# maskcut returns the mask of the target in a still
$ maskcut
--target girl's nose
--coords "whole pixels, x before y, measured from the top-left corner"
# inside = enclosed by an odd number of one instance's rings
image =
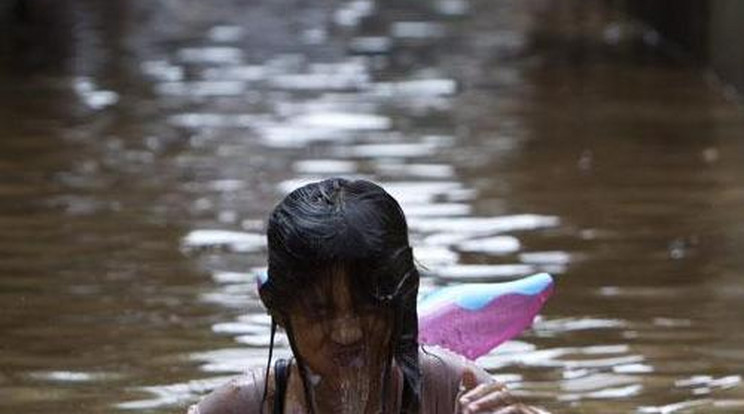
[[[350,345],[362,340],[362,331],[358,317],[353,317],[344,317],[338,318],[334,321],[331,334],[331,339],[336,343],[340,345]]]

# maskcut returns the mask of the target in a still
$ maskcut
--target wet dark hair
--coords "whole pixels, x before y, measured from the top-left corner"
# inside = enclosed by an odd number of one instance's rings
[[[322,270],[340,265],[353,270],[346,272],[350,280],[349,286],[356,301],[364,301],[392,312],[392,332],[389,354],[402,370],[404,379],[401,413],[419,413],[421,379],[418,356],[418,320],[416,310],[416,302],[419,280],[408,239],[408,229],[404,214],[397,201],[378,185],[368,181],[333,178],[303,186],[289,194],[275,207],[268,220],[268,280],[261,286],[260,296],[272,317],[272,333],[278,321],[285,326],[293,351],[302,375],[306,400],[311,402],[305,364],[295,348],[293,331],[287,321],[288,310],[301,299],[303,287],[312,286],[322,274]],[[385,412],[390,380],[390,361],[386,367],[382,399]]]

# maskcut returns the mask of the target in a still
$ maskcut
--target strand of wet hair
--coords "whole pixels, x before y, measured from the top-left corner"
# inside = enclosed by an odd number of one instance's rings
[[[316,414],[315,409],[314,400],[310,391],[307,381],[308,374],[306,366],[301,355],[294,345],[295,341],[294,332],[291,326],[291,323],[287,322],[285,329],[287,334],[292,352],[294,355],[297,362],[303,387],[303,391],[305,398],[307,407],[309,414]]]
[[[270,339],[268,359],[264,379],[264,387],[261,406],[260,411],[261,414],[264,414],[264,408],[266,404],[268,395],[269,382],[269,376],[273,354],[274,343],[275,341],[276,327],[277,325],[272,316],[271,322],[271,326]]]

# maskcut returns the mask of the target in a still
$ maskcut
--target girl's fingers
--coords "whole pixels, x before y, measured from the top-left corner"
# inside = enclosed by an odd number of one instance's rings
[[[489,392],[474,400],[466,403],[465,410],[466,413],[473,413],[488,412],[490,413],[497,409],[504,409],[508,408],[515,403],[514,399],[508,392],[494,388],[490,388]]]
[[[459,400],[463,404],[467,404],[477,400],[488,394],[488,393],[492,391],[490,384],[480,384],[462,395]]]
[[[487,413],[490,414],[539,414],[544,412],[537,410],[519,403],[506,389],[504,385],[498,382],[493,382],[477,384],[477,379],[474,373],[468,370],[464,372],[460,384],[460,391],[457,398],[458,413],[465,414]]]
[[[466,370],[463,374],[461,378],[460,385],[460,393],[462,394],[466,393],[470,390],[477,386],[478,383],[475,374],[470,370]]]
[[[539,409],[521,404],[515,404],[517,405],[512,405],[498,410],[493,413],[495,414],[550,414]]]
[[[520,406],[516,406],[512,406],[506,407],[494,412],[494,414],[531,414],[534,412],[527,410],[525,410],[525,408]]]
[[[478,385],[477,387],[466,393],[460,398],[461,403],[466,404],[474,402],[484,398],[494,393],[500,392],[505,390],[505,388],[502,384],[498,383],[487,383]]]

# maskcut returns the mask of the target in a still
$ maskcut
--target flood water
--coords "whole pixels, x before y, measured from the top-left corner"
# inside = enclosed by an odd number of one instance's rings
[[[744,413],[744,255],[744,110],[728,89],[642,28],[603,6],[610,2],[473,0],[403,1],[131,1],[31,1],[25,10],[0,8],[4,34],[0,62],[0,413],[175,413],[230,376],[265,363],[268,325],[254,289],[253,274],[265,265],[264,221],[268,211],[287,191],[308,180],[335,175],[366,177],[381,183],[399,199],[408,216],[416,257],[426,268],[422,291],[441,284],[507,280],[543,270],[557,276],[557,290],[533,329],[479,361],[528,401],[560,413]]]

